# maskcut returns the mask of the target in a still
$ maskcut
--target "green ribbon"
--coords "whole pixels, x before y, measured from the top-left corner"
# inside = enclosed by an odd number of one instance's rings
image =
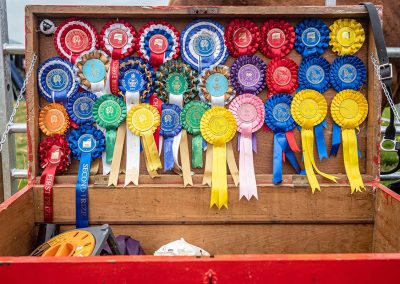
[[[201,135],[194,135],[192,141],[192,168],[202,168],[203,166],[203,139]]]
[[[111,164],[113,156],[114,149],[116,140],[116,131],[115,129],[111,129],[106,131],[106,162],[107,164]]]

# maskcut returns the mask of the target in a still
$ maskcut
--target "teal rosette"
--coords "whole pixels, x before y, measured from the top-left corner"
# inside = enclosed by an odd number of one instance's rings
[[[182,126],[180,122],[181,108],[174,104],[165,104],[165,102],[162,106],[161,121],[161,128],[160,133],[164,139],[164,172],[172,170],[174,165],[173,149],[173,145],[174,137],[180,133],[182,129]]]
[[[330,64],[325,58],[321,57],[306,57],[302,62],[299,67],[298,76],[299,86],[299,90],[312,89],[322,93],[329,89],[330,85]]]
[[[109,165],[112,160],[116,138],[116,130],[121,123],[125,120],[126,116],[126,107],[124,102],[122,98],[116,96],[111,94],[105,94],[97,99],[94,105],[92,110],[94,119],[97,124],[102,127],[106,129],[106,161]]]
[[[306,19],[298,23],[295,28],[296,37],[295,46],[296,51],[304,57],[313,56],[317,56],[323,54],[327,49],[329,45],[329,34],[330,32],[328,27],[322,20],[318,19],[310,18],[311,19]]]
[[[333,62],[331,66],[330,75],[330,80],[333,88],[338,92],[347,89],[360,90],[362,86],[366,80],[367,71],[365,66],[362,60],[356,56],[352,55],[344,55],[336,58]]]
[[[281,94],[272,95],[265,103],[265,123],[274,133],[273,163],[273,183],[278,184],[282,182],[282,169],[283,161],[282,156],[284,155],[298,174],[302,173],[301,169],[298,163],[294,153],[300,151],[295,141],[293,130],[297,125],[290,112],[290,108],[292,100],[292,96],[288,94]]]
[[[78,125],[89,124],[93,124],[94,120],[92,112],[93,105],[98,97],[92,93],[88,91],[84,91],[76,93],[69,98],[68,103],[66,109],[69,116],[72,120],[74,122]]]
[[[90,171],[91,160],[101,157],[101,156],[105,148],[105,139],[103,133],[95,127],[93,125],[85,124],[76,129],[71,131],[67,138],[72,154],[73,158],[80,161],[76,186],[76,228],[84,228],[89,226],[88,218],[88,186]]]

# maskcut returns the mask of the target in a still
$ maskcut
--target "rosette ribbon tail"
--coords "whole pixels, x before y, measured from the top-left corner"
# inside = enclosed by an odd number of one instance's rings
[[[211,186],[212,184],[212,179],[211,174],[212,176],[213,155],[213,145],[208,143],[207,145],[206,154],[206,158],[204,172],[203,176],[202,185],[206,185]]]
[[[154,172],[162,168],[162,166],[158,153],[154,138],[152,132],[146,132],[142,134],[142,145],[145,152],[146,157],[148,164],[148,169],[152,172]]]
[[[312,192],[313,193],[315,193],[315,189],[316,190],[320,191],[321,189],[315,174],[313,168],[312,160],[314,159],[313,152],[313,142],[314,144],[313,138],[314,134],[313,133],[313,129],[302,129],[301,134],[303,153],[304,164],[307,178],[309,182]],[[311,140],[311,145],[309,145],[309,144]]]
[[[166,172],[172,170],[174,166],[173,146],[174,137],[165,137],[164,140],[163,144],[164,148],[164,172]]]
[[[201,135],[194,135],[192,139],[192,167],[195,168],[202,168],[203,166],[203,139]]]
[[[150,97],[149,102],[149,104],[157,108],[158,111],[160,115],[161,113],[162,103],[163,103],[161,99],[156,96],[158,95],[154,94]],[[159,150],[160,134],[161,126],[159,125],[153,135],[156,144],[157,150]]]
[[[340,147],[341,141],[341,129],[339,125],[335,122],[333,123],[332,132],[332,146],[330,152],[330,156],[334,155],[335,156],[336,156]]]
[[[324,158],[329,159],[329,157],[327,151],[324,135],[324,128],[326,128],[326,120],[323,121],[323,122],[319,124],[314,127],[314,133],[315,131],[317,150],[320,161],[322,161]]]
[[[293,130],[292,130],[285,132],[286,139],[290,148],[293,152],[302,152],[297,144],[295,139]]]
[[[181,132],[181,144],[179,149],[180,151],[181,160],[182,164],[182,172],[183,176],[184,186],[190,185],[193,186],[192,174],[190,168],[189,151],[187,134],[186,130],[183,129]]]
[[[91,152],[82,152],[80,159],[78,175],[76,186],[76,228],[84,228],[89,226],[88,215],[88,185],[90,173],[91,157]]]
[[[224,206],[228,209],[228,194],[227,177],[226,154],[226,144],[214,144],[213,147],[212,170],[212,182],[211,193],[210,208],[216,205],[220,209]]]
[[[358,191],[362,191],[362,189],[365,189],[359,169],[358,156],[357,142],[357,138],[356,133],[354,129],[342,129],[343,138],[343,145],[344,157],[345,169],[350,183],[351,189],[351,194]]]
[[[111,60],[108,73],[109,72],[108,77],[111,94],[118,95],[119,91],[119,80],[118,82],[119,74],[120,60],[122,56],[121,55],[121,49],[114,48],[112,53]]]
[[[258,198],[255,173],[254,168],[253,156],[252,141],[252,136],[251,129],[243,129],[242,134],[240,140],[240,148],[241,148],[239,160],[239,191],[240,195],[239,199],[241,199],[244,195],[249,201],[253,195],[257,200]]]
[[[116,130],[114,129],[108,129],[110,130],[106,130],[106,162],[107,164],[111,164],[113,156],[115,144],[116,142]]]

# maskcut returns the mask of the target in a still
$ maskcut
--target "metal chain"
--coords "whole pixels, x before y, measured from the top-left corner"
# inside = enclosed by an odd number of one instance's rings
[[[7,123],[6,127],[2,135],[0,142],[0,152],[2,151],[4,143],[5,143],[9,134],[10,128],[13,124],[14,118],[19,107],[20,103],[24,96],[24,94],[26,90],[27,83],[32,74],[35,65],[37,60],[37,56],[36,53],[33,53],[32,60],[27,73],[24,81],[16,101],[15,105]]]
[[[389,92],[386,86],[383,82],[381,78],[380,69],[380,65],[378,61],[375,57],[373,53],[371,53],[370,57],[374,66],[375,71],[380,83],[386,97],[391,109],[392,109],[396,119],[399,124],[400,122],[400,116]]]

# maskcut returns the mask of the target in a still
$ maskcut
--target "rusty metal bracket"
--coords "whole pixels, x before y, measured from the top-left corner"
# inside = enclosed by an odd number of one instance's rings
[[[188,8],[188,13],[191,14],[205,15],[210,14],[218,14],[219,12],[219,8],[215,7],[192,7]]]

